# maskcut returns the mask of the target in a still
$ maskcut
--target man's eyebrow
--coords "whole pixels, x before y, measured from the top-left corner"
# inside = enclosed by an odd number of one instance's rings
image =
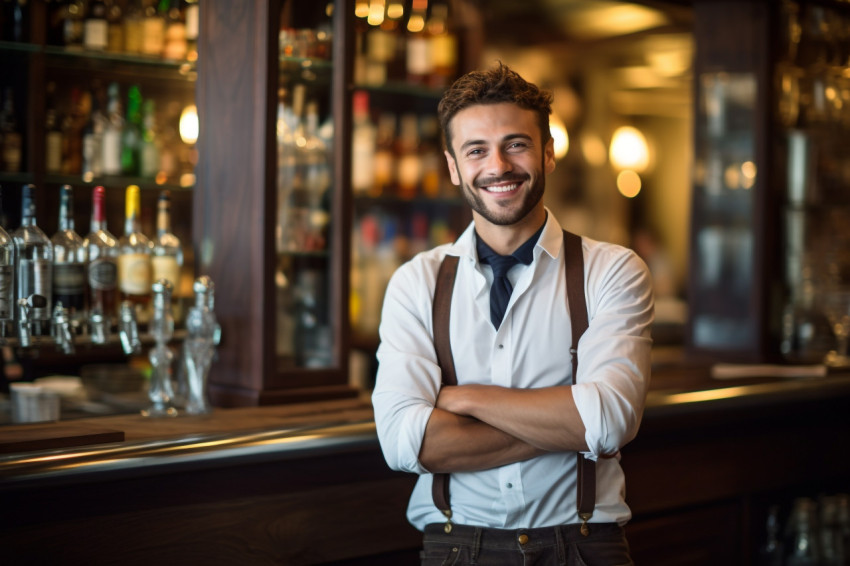
[[[521,139],[529,141],[532,141],[532,137],[530,135],[522,133],[515,133],[506,135],[502,138],[501,142],[505,142],[510,141],[516,139]],[[486,140],[468,140],[461,145],[460,149],[462,150],[467,148],[471,146],[474,146],[486,144]]]

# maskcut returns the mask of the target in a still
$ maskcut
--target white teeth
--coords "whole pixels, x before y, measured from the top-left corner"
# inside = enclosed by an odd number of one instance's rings
[[[494,186],[486,187],[486,190],[490,192],[499,193],[508,192],[514,190],[518,187],[518,184],[510,184],[512,185],[500,186]]]

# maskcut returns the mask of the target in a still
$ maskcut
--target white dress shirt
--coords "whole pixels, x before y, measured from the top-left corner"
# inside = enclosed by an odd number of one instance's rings
[[[427,424],[440,390],[441,376],[433,344],[432,301],[438,269],[445,255],[460,256],[451,306],[450,334],[458,384],[485,384],[513,388],[538,388],[569,384],[572,372],[570,355],[571,329],[567,302],[561,227],[550,212],[530,265],[517,265],[508,273],[514,289],[498,332],[490,322],[489,294],[493,270],[477,261],[474,226],[470,225],[457,241],[419,254],[396,271],[388,285],[381,315],[378,377],[372,397],[379,439],[386,460],[391,469],[420,474],[408,506],[408,519],[417,529],[446,520],[431,499],[432,476],[417,459]],[[632,514],[625,502],[624,476],[619,461],[619,449],[635,437],[641,421],[650,374],[650,327],[654,316],[651,279],[646,265],[634,252],[623,247],[582,238],[589,326],[578,345],[579,368],[573,395],[586,431],[589,458],[597,459],[597,499],[592,522],[626,523]],[[580,523],[576,508],[576,456],[574,452],[553,452],[529,460],[482,471],[451,474],[450,489],[453,523],[512,529]]]

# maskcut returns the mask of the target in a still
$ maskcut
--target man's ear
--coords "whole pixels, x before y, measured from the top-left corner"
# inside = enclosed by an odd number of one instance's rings
[[[554,140],[550,137],[546,144],[544,148],[544,169],[546,174],[550,174],[554,171],[556,164],[555,160],[554,145]]]
[[[459,186],[460,184],[460,176],[458,175],[457,166],[456,160],[448,150],[444,150],[444,154],[446,158],[451,181],[454,185]]]

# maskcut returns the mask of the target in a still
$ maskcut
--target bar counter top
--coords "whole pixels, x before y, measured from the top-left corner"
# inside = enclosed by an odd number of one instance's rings
[[[0,440],[33,434],[37,437],[65,434],[111,432],[123,433],[123,441],[91,444],[46,449],[10,451],[0,455],[0,492],[23,485],[54,484],[94,480],[108,475],[149,474],[157,470],[188,470],[220,465],[232,466],[250,462],[265,462],[364,450],[374,450],[378,447],[373,414],[366,394],[358,398],[274,406],[243,408],[216,408],[209,415],[148,418],[137,415],[104,416],[51,423],[4,426],[0,432]],[[738,419],[753,419],[761,412],[787,411],[789,404],[827,401],[850,396],[850,373],[831,373],[823,377],[799,377],[785,367],[783,378],[767,375],[712,380],[708,368],[665,370],[653,374],[640,435],[688,423],[714,421],[720,413],[727,424]],[[772,366],[761,366],[766,375]]]
[[[357,398],[254,408],[217,408],[205,416],[152,419],[130,414],[0,427],[0,503],[0,545],[7,554],[33,564],[204,564],[397,566],[418,563],[421,534],[404,520],[406,505],[417,476],[389,470],[380,451],[368,395]],[[673,363],[655,367],[639,435],[621,451],[629,504],[633,514],[626,531],[636,564],[749,564],[769,507],[777,502],[787,505],[798,495],[846,492],[850,468],[850,453],[839,449],[850,435],[850,372],[803,378],[807,368],[743,367],[748,376],[714,380],[710,368]],[[100,438],[98,443],[12,451],[16,438],[41,436],[63,439]]]

